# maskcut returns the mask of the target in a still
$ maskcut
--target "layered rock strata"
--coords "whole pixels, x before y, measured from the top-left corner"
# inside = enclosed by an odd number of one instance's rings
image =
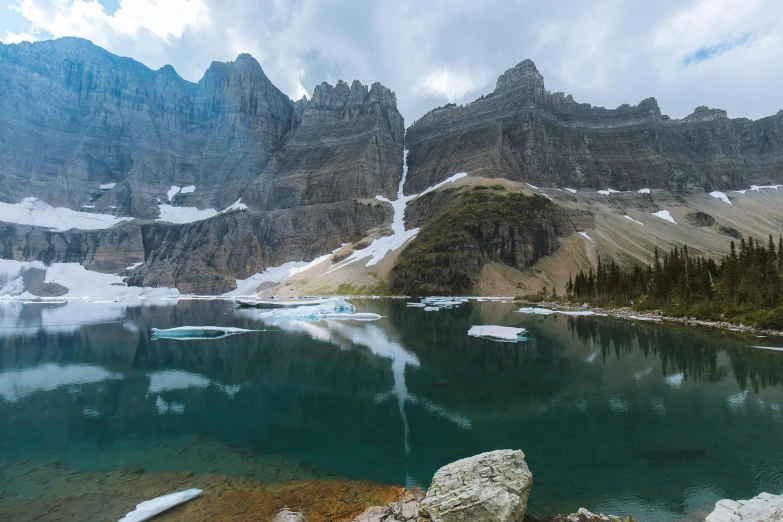
[[[742,118],[729,120],[725,111],[700,106],[686,118],[674,120],[662,114],[655,98],[646,99],[635,106],[623,105],[613,110],[576,102],[571,96],[547,91],[542,77],[533,62],[526,60],[501,75],[493,92],[465,106],[449,105],[430,111],[409,127],[406,136],[409,172],[404,192],[415,193],[460,171],[468,171],[471,175],[523,181],[542,186],[628,189],[663,188],[676,191],[693,189],[704,190],[742,189],[754,184],[763,185],[783,181],[783,112],[755,121]]]

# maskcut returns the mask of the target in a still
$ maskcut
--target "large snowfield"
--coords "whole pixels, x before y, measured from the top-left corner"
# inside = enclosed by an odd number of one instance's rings
[[[106,229],[122,222],[132,220],[132,217],[116,217],[112,215],[77,211],[66,208],[52,206],[34,197],[26,197],[19,203],[0,203],[0,221],[24,225],[43,227],[59,232],[71,229],[90,230],[97,230]]]

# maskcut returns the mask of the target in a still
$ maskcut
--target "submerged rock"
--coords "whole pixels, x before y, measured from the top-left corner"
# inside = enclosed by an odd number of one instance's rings
[[[300,512],[294,512],[286,508],[274,517],[270,522],[306,522],[304,515]]]
[[[457,461],[438,470],[426,495],[420,506],[419,520],[425,522],[520,522],[525,514],[530,489],[533,482],[533,477],[524,459],[524,453],[519,450],[497,450]]]
[[[711,514],[706,517],[706,522],[740,522],[744,521],[765,522],[778,522],[783,521],[783,495],[774,495],[767,493],[762,493],[750,499],[735,501],[727,499],[720,500],[716,504],[715,509]]]

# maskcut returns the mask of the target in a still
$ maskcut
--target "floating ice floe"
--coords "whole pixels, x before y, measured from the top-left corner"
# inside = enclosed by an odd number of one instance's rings
[[[11,223],[49,228],[53,231],[65,231],[70,229],[89,230],[99,230],[109,228],[119,223],[132,220],[132,217],[116,217],[112,215],[96,213],[75,211],[67,208],[60,207],[56,208],[34,197],[26,197],[19,203],[0,203],[0,221]]]
[[[209,219],[218,215],[236,211],[246,210],[249,207],[241,203],[241,198],[225,209],[219,212],[213,208],[201,209],[194,207],[186,207],[174,206],[167,204],[162,204],[158,205],[160,214],[156,221],[167,222],[177,224],[183,224],[192,223]]]
[[[624,217],[629,220],[642,226],[644,226],[644,224],[628,215],[625,215]]]
[[[523,307],[518,310],[518,312],[523,313],[541,315],[550,315],[556,313],[556,311],[549,309],[541,308]]]
[[[674,388],[678,388],[682,385],[684,378],[684,373],[677,373],[666,377],[665,381],[667,385]]]
[[[651,214],[653,215],[660,218],[670,222],[674,224],[678,224],[673,218],[668,210],[661,210],[659,211]]]
[[[192,193],[194,192],[196,188],[195,185],[191,185],[189,186],[184,187],[178,192],[181,194],[185,194]]]
[[[607,189],[603,190],[598,190],[598,193],[604,195],[609,195],[615,193],[619,193],[621,192],[610,188]]]
[[[768,350],[779,351],[783,352],[783,347],[762,346],[753,346],[751,347],[756,348]]]
[[[608,314],[597,313],[590,310],[580,310],[576,311],[568,310],[557,310],[538,308],[523,307],[516,311],[520,313],[543,315],[560,314],[572,316],[605,316]]]
[[[208,326],[185,326],[167,329],[162,329],[152,328],[152,340],[161,339],[190,340],[213,339],[218,339],[233,335],[251,332],[260,330],[256,330],[230,327]]]
[[[261,312],[259,316],[263,319],[268,319],[274,321],[286,321],[291,320],[315,322],[325,320],[347,320],[372,321],[380,319],[380,315],[373,313],[355,313],[356,307],[341,298],[333,298],[327,302],[313,306],[308,306],[304,305],[291,308],[278,308],[267,311]]]
[[[482,325],[480,326],[472,326],[468,332],[468,336],[478,337],[500,342],[517,342],[531,340],[521,335],[527,330],[524,328],[509,327],[492,325]]]
[[[729,204],[730,205],[732,204],[729,198],[726,193],[718,191],[714,191],[709,193],[709,195],[724,202]]]
[[[143,522],[167,510],[197,497],[203,493],[202,489],[192,488],[184,491],[169,494],[150,500],[139,503],[136,507],[134,511],[129,512],[126,516],[119,520],[119,522]]]
[[[469,301],[469,298],[445,297],[428,297],[420,300],[420,303],[408,303],[408,306],[413,307],[419,307],[424,309],[424,311],[438,311],[442,309],[449,309],[453,307],[457,307]]]
[[[643,189],[639,189],[637,192],[641,194],[650,194],[651,192],[649,188],[641,188]]]
[[[116,185],[115,181],[111,183],[109,183],[103,184],[99,186],[99,190],[105,191],[108,190],[113,189]]]
[[[586,231],[578,232],[578,234],[582,236],[591,242],[595,242],[587,233]]]

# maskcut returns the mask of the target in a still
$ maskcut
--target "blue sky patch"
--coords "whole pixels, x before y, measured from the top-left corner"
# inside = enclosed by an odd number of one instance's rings
[[[698,64],[726,52],[739,45],[745,44],[749,40],[752,33],[747,33],[742,36],[734,40],[722,42],[713,46],[700,48],[694,52],[686,55],[682,62],[683,66],[688,67],[688,66]]]

